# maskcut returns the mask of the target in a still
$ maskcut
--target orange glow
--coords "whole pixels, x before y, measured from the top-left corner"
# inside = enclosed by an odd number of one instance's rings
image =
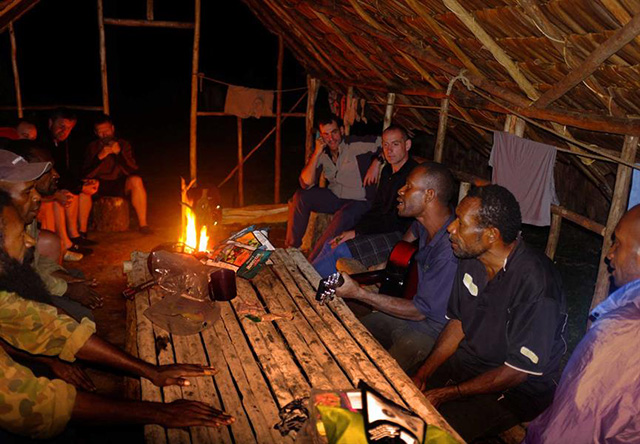
[[[201,228],[199,243],[198,240],[196,225],[196,217],[192,210],[188,206],[183,207],[184,212],[183,225],[180,237],[180,242],[197,251],[207,251],[209,239],[207,232],[206,225]],[[184,226],[186,221],[186,227]]]
[[[202,252],[207,251],[208,244],[209,242],[209,238],[207,234],[207,229],[206,225],[203,225],[201,229],[199,242],[198,251]]]

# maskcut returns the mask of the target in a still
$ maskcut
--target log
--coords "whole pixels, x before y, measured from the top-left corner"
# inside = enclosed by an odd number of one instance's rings
[[[556,251],[559,240],[560,231],[562,222],[562,217],[558,214],[552,213],[551,218],[551,224],[547,242],[545,250],[545,254],[553,261],[555,256]]]
[[[275,142],[274,191],[274,203],[280,203],[281,170],[281,153],[282,149],[281,140],[282,110],[282,86],[283,66],[284,48],[283,37],[280,35],[278,39],[277,79],[276,106],[276,138]]]
[[[154,20],[154,1],[152,0],[147,0],[146,5],[146,18],[149,22]]]
[[[197,24],[185,22],[163,21],[150,20],[128,19],[123,19],[105,18],[104,23],[108,25],[131,27],[151,27],[162,28],[185,29],[194,29],[198,27]]]
[[[396,98],[396,93],[387,93],[387,102],[385,110],[383,125],[383,131],[391,125],[392,121],[394,105]]]
[[[305,148],[305,165],[313,152],[315,139],[314,128],[315,108],[320,82],[319,80],[307,75],[307,85],[308,89],[305,125],[306,129]]]
[[[23,118],[23,109],[21,92],[19,74],[17,60],[17,47],[13,22],[9,22],[9,30],[11,49],[12,70],[13,70],[15,92],[16,96],[16,104],[19,118]]]
[[[106,232],[117,232],[128,231],[130,219],[129,205],[128,201],[120,197],[109,197],[105,196],[98,199],[93,206],[93,218],[97,231]]]
[[[316,243],[333,218],[333,214],[311,212],[307,228],[303,237],[300,249],[306,252],[310,252],[314,247]]]
[[[200,28],[201,0],[195,0],[194,35],[192,55],[191,97],[190,120],[190,139],[189,143],[190,149],[190,180],[197,179],[197,117],[198,95],[198,80],[199,58]],[[156,24],[162,22],[148,22]]]
[[[434,161],[438,163],[442,163],[443,159],[445,139],[447,126],[449,105],[449,98],[448,96],[441,99],[441,105],[439,113],[439,117],[438,128],[435,146],[434,151]]]
[[[626,210],[631,178],[632,169],[626,166],[618,165],[613,197],[605,230],[595,290],[591,305],[591,310],[608,296],[610,283],[608,267],[605,260],[612,243],[612,236],[618,222]],[[636,156],[638,145],[638,136],[627,136],[625,139],[621,156],[623,160],[632,161]]]
[[[99,29],[99,45],[100,63],[101,77],[102,99],[103,104],[102,109],[105,114],[109,115],[110,111],[108,89],[107,67],[106,62],[106,54],[105,31],[104,27],[105,21],[104,17],[103,0],[97,0],[98,25]]]

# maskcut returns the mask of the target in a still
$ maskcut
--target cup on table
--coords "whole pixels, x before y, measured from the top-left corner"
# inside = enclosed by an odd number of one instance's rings
[[[229,301],[235,298],[237,294],[236,283],[236,273],[232,270],[221,268],[210,273],[209,288],[210,299],[217,301]]]

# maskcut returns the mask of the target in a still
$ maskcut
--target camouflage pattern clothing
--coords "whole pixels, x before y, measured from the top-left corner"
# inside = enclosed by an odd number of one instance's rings
[[[35,438],[49,438],[62,432],[70,419],[76,396],[76,389],[71,385],[57,379],[52,380],[42,377],[36,377],[31,370],[15,362],[4,350],[0,347],[0,427],[10,432]],[[13,346],[33,354],[56,356],[68,362],[74,361],[77,352],[95,331],[95,324],[86,318],[79,324],[66,315],[59,315],[54,307],[24,299],[14,293],[0,291],[0,337]]]
[[[53,273],[57,271],[66,271],[62,266],[58,264],[53,260],[45,256],[40,255],[36,248],[34,260],[32,267],[38,274],[41,278],[50,294],[54,296],[63,296],[67,291],[68,287],[67,283],[64,279],[54,276]],[[37,242],[39,236],[40,230],[36,219],[33,222],[25,227],[25,231]]]

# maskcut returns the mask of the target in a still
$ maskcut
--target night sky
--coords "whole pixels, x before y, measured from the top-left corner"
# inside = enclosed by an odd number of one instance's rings
[[[107,62],[111,111],[119,134],[131,140],[147,177],[156,176],[169,177],[172,184],[177,183],[179,175],[188,175],[190,80],[193,34],[192,30],[115,27],[106,25]],[[96,2],[85,0],[47,0],[39,3],[15,24],[23,105],[68,104],[101,106],[99,51]],[[199,71],[206,75],[232,84],[264,89],[276,89],[277,37],[270,33],[240,0],[202,1],[202,11]],[[218,183],[235,164],[236,148],[236,119],[232,117],[205,117],[198,120],[199,152],[199,175]],[[283,198],[294,189],[304,152],[304,119],[290,119],[283,126]],[[247,164],[246,187],[261,183],[260,192],[247,193],[247,203],[268,203],[273,193],[273,138]],[[8,31],[0,39],[0,74],[2,78],[1,105],[15,105]],[[155,0],[155,20],[193,21],[193,1]],[[104,0],[105,17],[145,19],[146,4],[145,0]],[[274,126],[275,118],[244,120],[244,147],[247,152]],[[305,73],[289,52],[285,50],[283,88],[306,86]],[[82,149],[92,137],[92,112],[78,112],[79,122],[70,139],[77,149]],[[225,88],[205,82],[207,92],[201,96],[201,110],[223,104]],[[284,111],[299,97],[300,92],[283,95]],[[1,112],[2,125],[12,124],[16,113]],[[46,121],[46,111],[26,116],[36,119],[43,126]],[[233,199],[233,186],[226,185],[222,190],[228,199]],[[304,102],[298,111],[304,111]]]

